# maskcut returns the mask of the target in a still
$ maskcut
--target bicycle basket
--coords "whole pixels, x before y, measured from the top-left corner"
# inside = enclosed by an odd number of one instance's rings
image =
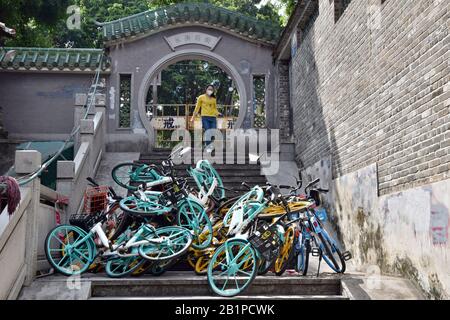
[[[268,261],[273,259],[277,254],[279,246],[279,239],[275,225],[271,227],[267,223],[263,223],[248,239],[249,241],[260,254]]]
[[[107,195],[109,190],[109,186],[99,186],[97,187],[88,187],[85,192],[84,197],[84,205],[83,212],[87,214],[99,213],[105,210],[107,205]]]
[[[95,225],[96,221],[96,215],[92,214],[80,213],[82,214],[72,214],[69,219],[69,223],[72,225],[79,227],[84,230],[88,232]]]

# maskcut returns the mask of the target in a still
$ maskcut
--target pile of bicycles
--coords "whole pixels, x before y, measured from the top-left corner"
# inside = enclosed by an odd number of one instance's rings
[[[251,187],[244,183],[248,190],[245,194],[231,198],[224,197],[226,189],[219,174],[207,160],[201,160],[187,171],[194,182],[191,186],[187,178],[179,177],[175,171],[173,159],[189,152],[191,148],[177,148],[160,166],[135,163],[118,164],[112,171],[113,180],[120,186],[128,190],[128,195],[124,198],[117,196],[112,188],[98,185],[89,177],[90,192],[86,194],[82,213],[71,216],[70,225],[59,225],[48,234],[46,241],[46,254],[51,265],[58,271],[66,275],[79,274],[86,271],[98,272],[103,269],[111,277],[135,276],[146,273],[160,275],[182,260],[191,266],[197,275],[206,275],[212,291],[222,296],[233,296],[241,293],[248,288],[255,277],[271,271],[280,276],[292,265],[303,275],[307,274],[310,255],[319,256],[319,266],[322,259],[337,273],[345,272],[345,261],[351,258],[350,252],[341,253],[337,244],[325,229],[326,212],[321,208],[321,194],[328,191],[317,187],[318,179],[304,187],[305,195],[298,195],[303,183],[297,178],[295,187],[269,185]],[[281,189],[289,189],[289,194],[282,195]]]

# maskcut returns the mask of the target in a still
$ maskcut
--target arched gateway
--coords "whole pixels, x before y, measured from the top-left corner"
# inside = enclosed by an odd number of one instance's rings
[[[155,145],[155,123],[164,123],[168,120],[157,122],[149,121],[146,107],[148,91],[158,82],[158,76],[164,68],[179,61],[196,59],[207,61],[219,67],[231,77],[239,95],[239,112],[232,125],[233,128],[251,128],[254,123],[253,84],[255,77],[262,78],[265,84],[264,90],[266,127],[274,127],[274,90],[275,76],[272,53],[280,32],[278,26],[249,17],[242,14],[204,3],[197,4],[180,4],[157,10],[145,12],[118,20],[102,24],[104,41],[110,61],[111,71],[107,79],[108,95],[108,123],[109,149],[130,149],[131,144],[135,150],[142,151]],[[128,81],[130,105],[130,116],[129,127],[120,126],[119,115],[122,81]]]

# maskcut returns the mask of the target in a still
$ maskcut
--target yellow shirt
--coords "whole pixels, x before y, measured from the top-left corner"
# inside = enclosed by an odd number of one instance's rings
[[[216,98],[211,97],[205,94],[198,96],[196,107],[195,106],[194,114],[198,114],[200,110],[201,117],[202,116],[206,116],[217,117],[219,113],[217,107],[217,105]]]

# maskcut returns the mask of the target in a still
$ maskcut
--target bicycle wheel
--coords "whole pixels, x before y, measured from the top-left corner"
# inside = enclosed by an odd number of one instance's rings
[[[163,205],[157,202],[160,200],[155,196],[148,196],[148,201],[142,200],[134,196],[130,196],[125,198],[120,201],[120,208],[124,211],[133,214],[142,216],[159,215],[168,214],[172,209]]]
[[[107,215],[107,220],[103,224],[103,228],[109,240],[113,241],[124,231],[131,221],[130,217],[121,209],[119,204],[113,206]]]
[[[326,231],[322,230],[318,235],[320,242],[318,245],[322,252],[323,258],[332,270],[338,273],[344,273],[346,268],[345,260],[344,260],[340,251],[336,246],[330,239]]]
[[[290,226],[286,231],[284,235],[284,242],[280,248],[280,252],[274,263],[275,274],[280,277],[286,270],[289,264],[294,257],[294,246],[295,230],[293,226]]]
[[[297,272],[303,274],[301,275],[306,276],[308,271],[309,262],[309,258],[311,250],[310,240],[306,239],[301,245],[300,249],[296,256],[296,261],[295,268]]]
[[[106,264],[105,270],[108,276],[115,278],[123,277],[132,273],[136,270],[142,266],[145,261],[143,258],[138,255],[134,256],[126,257],[110,258]],[[132,250],[136,252],[136,249]]]
[[[80,274],[86,271],[95,259],[96,253],[96,248],[92,238],[87,232],[75,226],[67,225],[60,225],[51,230],[48,234],[45,241],[45,252],[47,259],[52,267],[54,267],[56,271],[68,276]]]
[[[191,266],[194,271],[195,271],[195,266],[198,258],[197,254],[193,251],[189,251],[189,252],[186,259],[187,259],[188,264]]]
[[[275,259],[270,260],[266,260],[265,258],[261,256],[259,259],[258,270],[257,274],[261,276],[267,274],[273,266],[275,262]]]
[[[222,203],[215,211],[214,215],[217,217],[218,221],[224,220],[223,219],[232,206],[240,199],[240,196],[236,197],[234,197],[227,200]]]
[[[201,256],[197,261],[194,270],[197,275],[203,275],[207,274],[207,269],[210,262],[210,257],[208,256]]]
[[[152,265],[152,262],[145,260],[143,264],[138,267],[140,268],[135,269],[130,275],[133,277],[137,277],[148,272]]]
[[[150,268],[150,273],[154,276],[160,276],[170,269],[173,265],[178,262],[178,259],[170,259],[172,260],[167,260],[153,263]]]
[[[150,233],[145,236],[145,239],[150,243],[139,245],[139,254],[145,259],[153,261],[162,261],[176,258],[180,256],[188,250],[192,242],[192,237],[190,231],[184,228],[175,226],[165,227],[156,229],[155,232]]]
[[[196,249],[204,249],[208,247],[211,243],[213,236],[213,231],[212,227],[211,222],[202,205],[194,201],[186,200],[178,203],[178,210],[177,219],[178,225],[185,228],[190,230],[193,235],[192,247]]]
[[[135,191],[137,190],[137,186],[131,186],[130,183],[133,182],[132,179],[134,172],[141,166],[133,163],[123,163],[115,166],[112,170],[112,177],[113,179],[118,185],[131,191]]]
[[[208,282],[212,290],[217,294],[222,296],[231,297],[243,292],[251,283],[255,277],[257,272],[257,259],[255,251],[247,240],[239,239],[233,239],[226,242],[216,250],[208,266],[207,275]]]

